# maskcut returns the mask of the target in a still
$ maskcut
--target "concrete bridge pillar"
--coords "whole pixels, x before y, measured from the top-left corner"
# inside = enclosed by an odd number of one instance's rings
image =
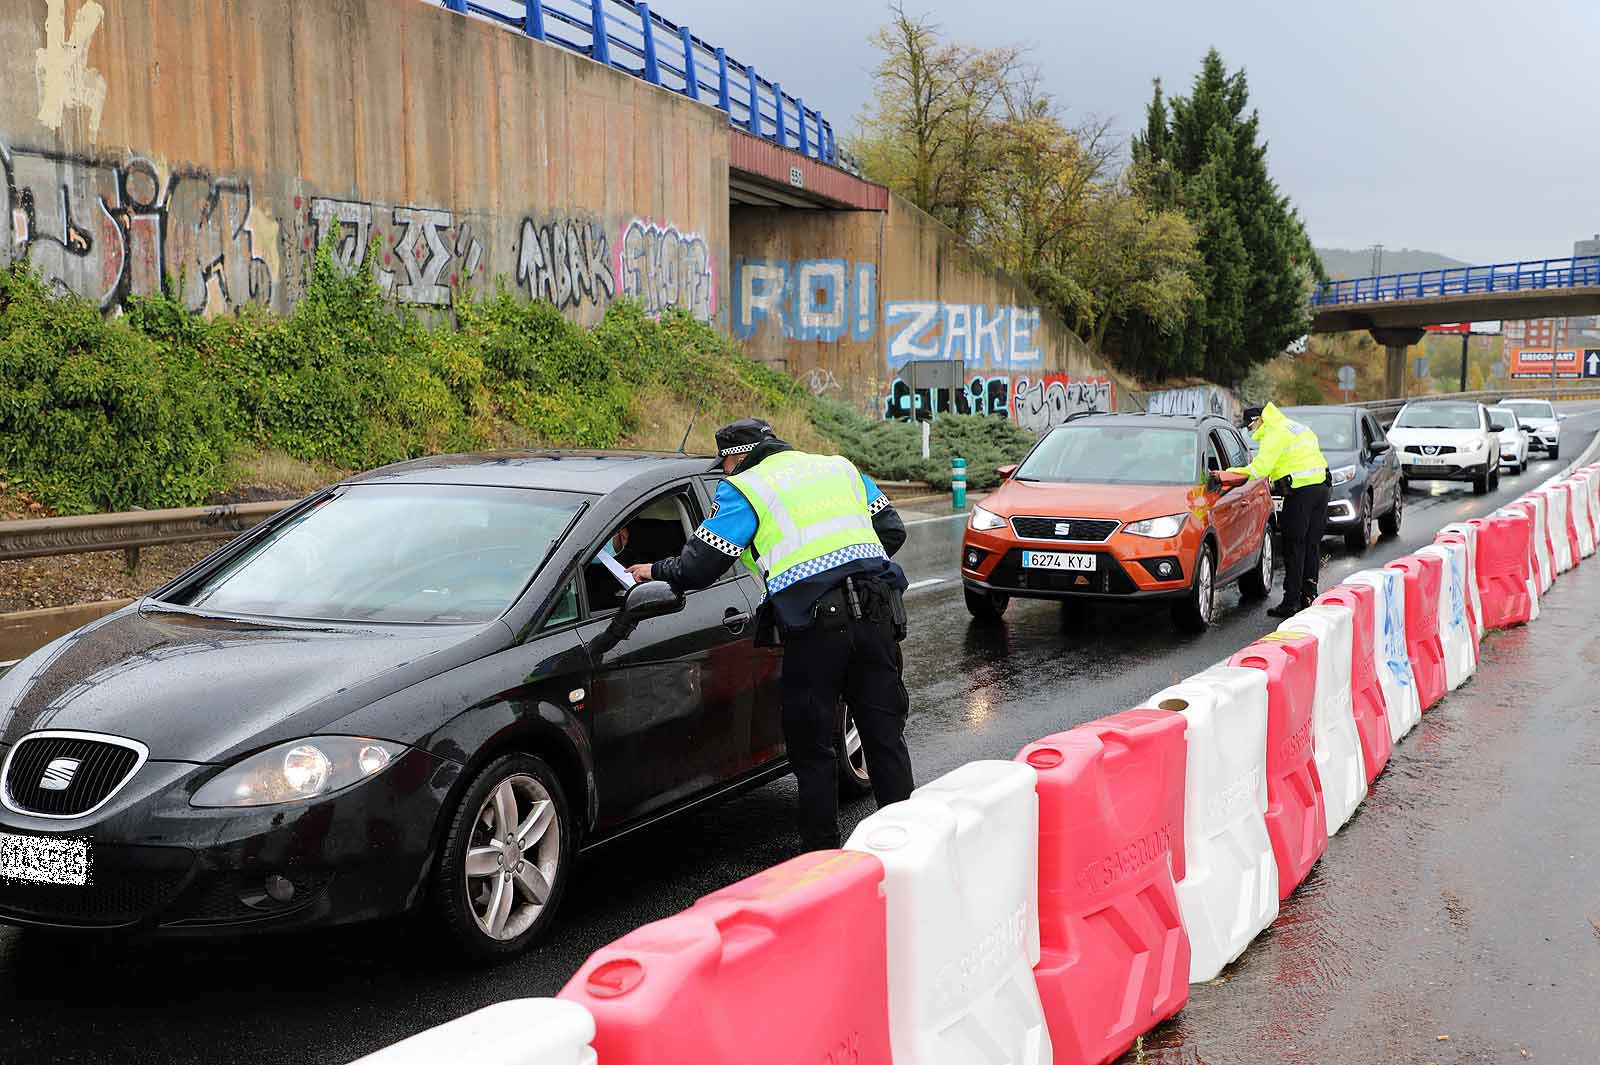
[[[1405,378],[1405,355],[1408,348],[1420,342],[1425,333],[1422,327],[1374,327],[1369,330],[1374,339],[1385,347],[1387,357],[1385,379],[1385,396],[1394,399],[1403,398]]]

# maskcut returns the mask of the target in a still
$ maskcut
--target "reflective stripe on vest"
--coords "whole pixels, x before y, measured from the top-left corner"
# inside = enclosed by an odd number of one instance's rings
[[[751,469],[728,479],[749,501],[759,520],[753,546],[768,590],[774,593],[800,577],[783,580],[784,575],[802,566],[816,573],[857,558],[881,556],[882,549],[874,530],[862,480],[854,466],[845,459],[790,451],[773,455]]]

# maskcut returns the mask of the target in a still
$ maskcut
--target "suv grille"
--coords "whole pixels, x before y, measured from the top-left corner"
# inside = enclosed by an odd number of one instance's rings
[[[1014,531],[1019,538],[1035,540],[1055,540],[1088,543],[1104,542],[1115,532],[1119,525],[1116,520],[1083,518],[1031,517],[1018,516],[1011,519]],[[1066,532],[1059,531],[1061,526],[1065,526]]]
[[[8,805],[23,813],[57,817],[77,817],[100,806],[127,782],[144,758],[144,750],[128,741],[108,737],[101,739],[79,734],[43,733],[24,737],[13,750],[8,761],[4,786]]]
[[[1404,450],[1408,453],[1437,455],[1452,454],[1458,449],[1452,445],[1406,445]]]
[[[988,580],[994,588],[1068,593],[1072,592],[1117,595],[1131,594],[1137,591],[1137,585],[1112,555],[1096,552],[1096,569],[1093,573],[1031,569],[1022,567],[1022,550],[1011,548],[996,566]]]

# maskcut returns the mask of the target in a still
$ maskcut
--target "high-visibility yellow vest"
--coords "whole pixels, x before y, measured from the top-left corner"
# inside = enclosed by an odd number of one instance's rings
[[[750,469],[729,478],[729,483],[745,497],[757,515],[758,525],[752,545],[755,559],[747,549],[742,560],[766,585],[769,593],[775,593],[795,582],[852,561],[885,555],[873,526],[864,484],[856,467],[843,457],[814,455],[787,450],[771,456]]]
[[[1260,427],[1252,436],[1261,443],[1259,453],[1248,466],[1237,469],[1253,478],[1264,478],[1272,482],[1288,476],[1294,488],[1322,483],[1327,478],[1328,465],[1315,434],[1309,427],[1288,418],[1270,402],[1263,410]]]

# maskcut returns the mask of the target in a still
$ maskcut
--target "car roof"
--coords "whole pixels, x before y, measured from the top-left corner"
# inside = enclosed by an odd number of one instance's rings
[[[528,488],[604,494],[636,480],[665,482],[675,477],[712,472],[715,458],[674,453],[594,450],[515,450],[492,452],[451,454],[421,458],[385,466],[350,478],[343,483],[438,484]]]
[[[1322,405],[1299,405],[1280,408],[1284,414],[1331,411],[1345,412],[1353,417],[1362,412],[1359,408],[1351,407],[1343,405],[1326,404]]]
[[[1187,429],[1193,431],[1203,426],[1208,427],[1219,425],[1235,427],[1231,421],[1216,415],[1187,415],[1139,412],[1102,413],[1087,413],[1070,416],[1065,424],[1078,425],[1119,425],[1126,426],[1141,421],[1156,428]]]

